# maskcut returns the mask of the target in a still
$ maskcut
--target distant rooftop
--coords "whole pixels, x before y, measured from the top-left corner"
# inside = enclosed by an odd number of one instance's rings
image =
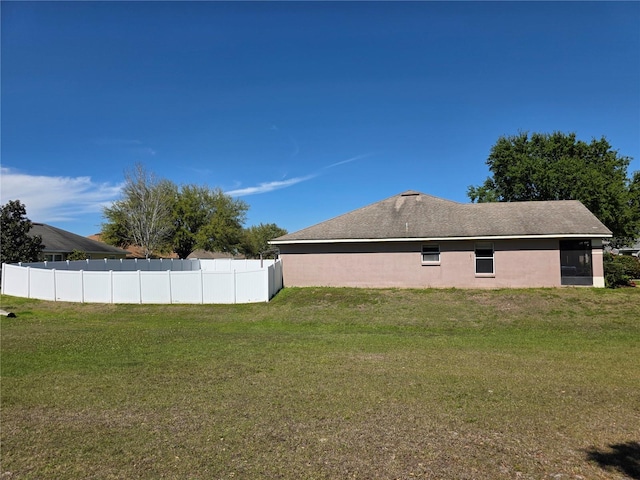
[[[89,254],[120,255],[128,253],[128,251],[100,242],[42,223],[33,223],[29,235],[33,236],[37,235],[41,236],[44,247],[43,253],[71,252],[75,249]]]

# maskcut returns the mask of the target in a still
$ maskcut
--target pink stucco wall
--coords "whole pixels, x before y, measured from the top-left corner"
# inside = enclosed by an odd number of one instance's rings
[[[479,276],[475,274],[475,241],[457,241],[437,242],[440,246],[440,265],[423,265],[421,261],[421,248],[424,242],[389,242],[350,244],[280,245],[285,286],[346,286],[369,287],[404,287],[423,288],[427,287],[490,288],[517,287],[556,287],[561,286],[559,244],[557,239],[539,239],[535,240],[494,240],[494,276]],[[594,277],[602,275],[602,255],[592,255]]]

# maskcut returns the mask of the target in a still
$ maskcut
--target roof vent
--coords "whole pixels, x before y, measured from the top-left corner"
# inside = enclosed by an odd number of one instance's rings
[[[405,197],[408,196],[417,196],[421,193],[413,190],[409,190],[404,192],[400,195]]]

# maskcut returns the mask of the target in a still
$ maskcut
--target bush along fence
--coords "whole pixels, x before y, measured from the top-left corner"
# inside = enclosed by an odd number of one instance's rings
[[[147,260],[91,260],[13,264],[2,264],[2,294],[53,301],[83,302],[88,303],[221,304],[267,302],[283,287],[281,260],[236,260],[226,259],[204,260],[168,260],[151,259]]]

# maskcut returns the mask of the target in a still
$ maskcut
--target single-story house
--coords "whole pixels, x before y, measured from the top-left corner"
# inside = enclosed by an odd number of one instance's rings
[[[64,261],[75,250],[85,252],[89,259],[124,259],[129,252],[125,250],[97,241],[42,223],[33,223],[28,235],[34,236],[39,235],[42,239],[44,260],[49,261]]]
[[[270,243],[279,248],[285,286],[310,286],[499,288],[512,287],[558,287],[564,285],[604,286],[603,257],[603,239],[613,235],[580,201],[534,201],[530,202],[460,203],[439,198],[415,191],[408,191],[298,231],[274,239]]]

